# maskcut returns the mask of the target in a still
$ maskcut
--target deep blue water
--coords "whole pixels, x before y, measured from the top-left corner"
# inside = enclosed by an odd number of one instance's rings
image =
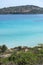
[[[22,46],[34,46],[40,43],[43,43],[43,14],[41,15],[42,14],[37,15],[39,14],[35,15],[36,14],[32,15],[0,15],[0,45],[5,44],[9,47]]]

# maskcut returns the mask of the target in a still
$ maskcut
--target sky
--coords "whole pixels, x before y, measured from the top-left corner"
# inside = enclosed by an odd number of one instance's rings
[[[38,6],[43,7],[43,0],[0,0],[0,8],[13,6],[26,5],[34,5]]]

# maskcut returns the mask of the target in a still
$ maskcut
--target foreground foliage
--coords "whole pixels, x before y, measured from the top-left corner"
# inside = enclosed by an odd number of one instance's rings
[[[26,52],[21,49],[22,50],[17,51],[13,51],[13,52],[10,57],[4,58],[0,58],[0,65],[3,65],[1,64],[6,65],[42,65],[43,63],[43,45],[41,45],[31,48],[27,51]]]

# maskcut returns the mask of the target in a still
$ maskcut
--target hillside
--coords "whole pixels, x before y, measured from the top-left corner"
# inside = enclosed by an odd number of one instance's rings
[[[29,5],[24,5],[26,6],[21,6],[9,7],[0,9],[0,14],[43,14],[43,8],[37,6]]]

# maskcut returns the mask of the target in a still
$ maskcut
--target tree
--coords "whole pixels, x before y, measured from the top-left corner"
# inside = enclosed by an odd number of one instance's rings
[[[7,46],[5,45],[3,45],[1,49],[3,53],[4,52],[7,50]]]
[[[20,45],[18,48],[18,51],[22,50],[22,47]]]

